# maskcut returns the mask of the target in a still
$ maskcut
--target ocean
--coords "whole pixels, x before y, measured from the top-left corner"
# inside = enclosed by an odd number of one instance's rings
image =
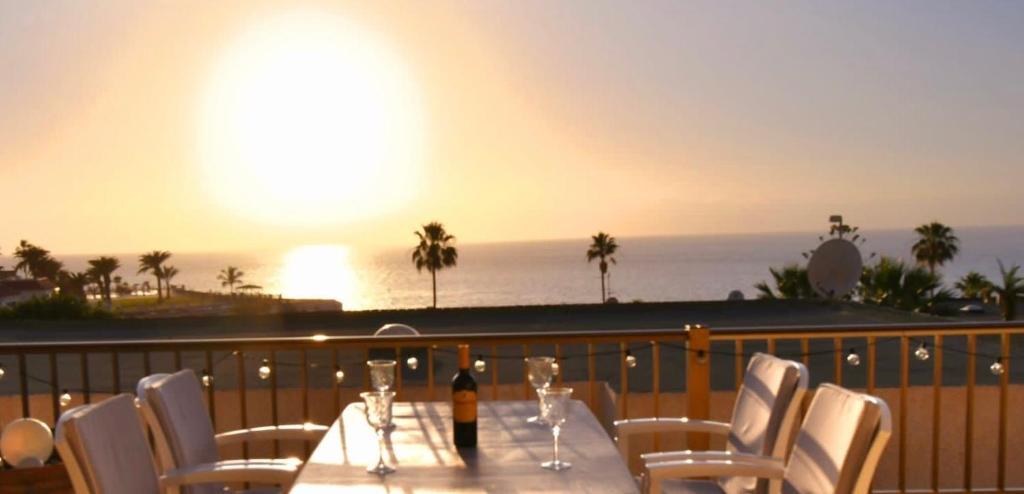
[[[172,283],[196,290],[226,290],[216,278],[219,271],[230,264],[246,272],[242,283],[261,285],[265,293],[294,298],[326,298],[340,300],[346,310],[416,308],[431,305],[430,273],[418,273],[411,261],[412,241],[408,247],[366,250],[340,245],[299,245],[290,250],[200,254],[192,253],[175,254],[169,262],[181,271]],[[723,300],[733,290],[740,290],[748,299],[757,296],[753,284],[771,278],[767,268],[804,260],[800,254],[818,245],[818,233],[768,234],[617,238],[620,249],[610,270],[610,294],[622,302],[635,301]],[[600,302],[600,278],[597,264],[585,261],[589,239],[473,244],[457,244],[459,251],[458,267],[438,272],[438,305],[443,307],[585,303]],[[941,269],[947,286],[972,269],[997,279],[999,258],[1007,265],[1024,264],[1024,227],[974,227],[955,230],[961,241],[961,254]],[[872,252],[912,260],[913,231],[909,230],[862,231],[867,241],[859,247],[866,259]],[[117,255],[124,266],[118,273],[130,284],[154,279],[136,273],[137,253]],[[88,256],[55,255],[73,270],[84,270]],[[5,256],[0,264],[11,267],[15,261]]]

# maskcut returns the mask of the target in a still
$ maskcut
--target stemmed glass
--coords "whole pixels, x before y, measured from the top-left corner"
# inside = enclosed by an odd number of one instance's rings
[[[550,386],[554,375],[554,369],[553,365],[556,360],[552,357],[528,357],[524,359],[527,366],[528,379],[533,388],[537,391],[539,399],[541,390]],[[534,416],[527,419],[527,423],[540,423],[542,417],[538,416]]]
[[[562,426],[568,418],[573,389],[566,387],[549,387],[538,390],[541,406],[541,420],[551,427],[553,435],[553,460],[540,464],[544,468],[557,471],[569,469],[572,465],[568,462],[559,459],[559,438]]]
[[[395,360],[381,359],[376,360],[366,361],[370,371],[371,388],[379,392],[391,391],[395,381],[397,363]],[[394,424],[390,422],[386,425],[385,429],[389,431],[394,429]]]
[[[364,400],[366,417],[369,425],[374,428],[378,441],[379,455],[377,464],[367,468],[367,472],[383,475],[395,472],[395,469],[387,465],[384,460],[385,443],[384,438],[384,430],[391,424],[392,418],[391,407],[396,393],[391,391],[374,391],[361,393],[360,397]]]

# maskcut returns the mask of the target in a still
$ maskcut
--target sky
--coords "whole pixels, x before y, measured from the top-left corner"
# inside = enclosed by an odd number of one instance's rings
[[[412,231],[427,221],[439,220],[464,243],[582,237],[604,230],[619,237],[822,230],[834,212],[867,229],[905,228],[936,219],[957,226],[1021,224],[1024,142],[1024,4],[1009,2],[769,2],[669,1],[375,2],[104,2],[0,0],[0,252],[8,254],[22,237],[62,254],[152,250],[221,251],[327,243],[376,246],[413,244]]]

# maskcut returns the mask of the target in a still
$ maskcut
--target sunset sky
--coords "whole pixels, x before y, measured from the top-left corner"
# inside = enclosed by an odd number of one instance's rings
[[[1024,4],[1008,2],[692,2],[688,1],[366,2],[0,2],[0,251],[7,256],[22,237],[62,254],[152,250],[205,251],[282,247],[319,242],[377,245],[412,244],[412,231],[429,220],[440,220],[464,242],[584,237],[602,228],[619,236],[822,230],[831,212],[872,229],[910,226],[937,219],[955,226],[1024,224]]]

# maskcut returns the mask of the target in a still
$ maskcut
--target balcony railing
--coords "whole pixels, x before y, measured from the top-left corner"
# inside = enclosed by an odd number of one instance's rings
[[[0,344],[4,376],[0,383],[0,425],[20,417],[35,417],[52,425],[64,408],[132,390],[140,377],[189,367],[208,377],[207,405],[218,430],[303,421],[328,423],[370,383],[364,363],[368,358],[393,357],[400,361],[395,387],[401,400],[447,400],[447,381],[455,370],[455,345],[467,342],[486,368],[477,374],[481,399],[532,399],[522,359],[529,355],[554,355],[560,363],[558,382],[571,385],[605,424],[618,417],[683,415],[727,420],[750,353],[763,351],[802,361],[811,369],[812,384],[829,381],[878,395],[890,403],[896,426],[875,482],[879,490],[935,492],[1024,491],[1024,470],[1011,468],[1024,450],[1024,422],[1015,411],[1024,403],[1024,366],[1016,366],[1013,351],[1024,328],[1011,323],[969,324],[743,328],[716,330],[700,327],[658,330],[433,335],[390,337],[310,336],[281,338],[28,343]],[[699,434],[679,438],[667,433],[636,444],[640,450],[722,447],[721,443]],[[275,444],[229,452],[246,457],[308,454],[304,445]]]

